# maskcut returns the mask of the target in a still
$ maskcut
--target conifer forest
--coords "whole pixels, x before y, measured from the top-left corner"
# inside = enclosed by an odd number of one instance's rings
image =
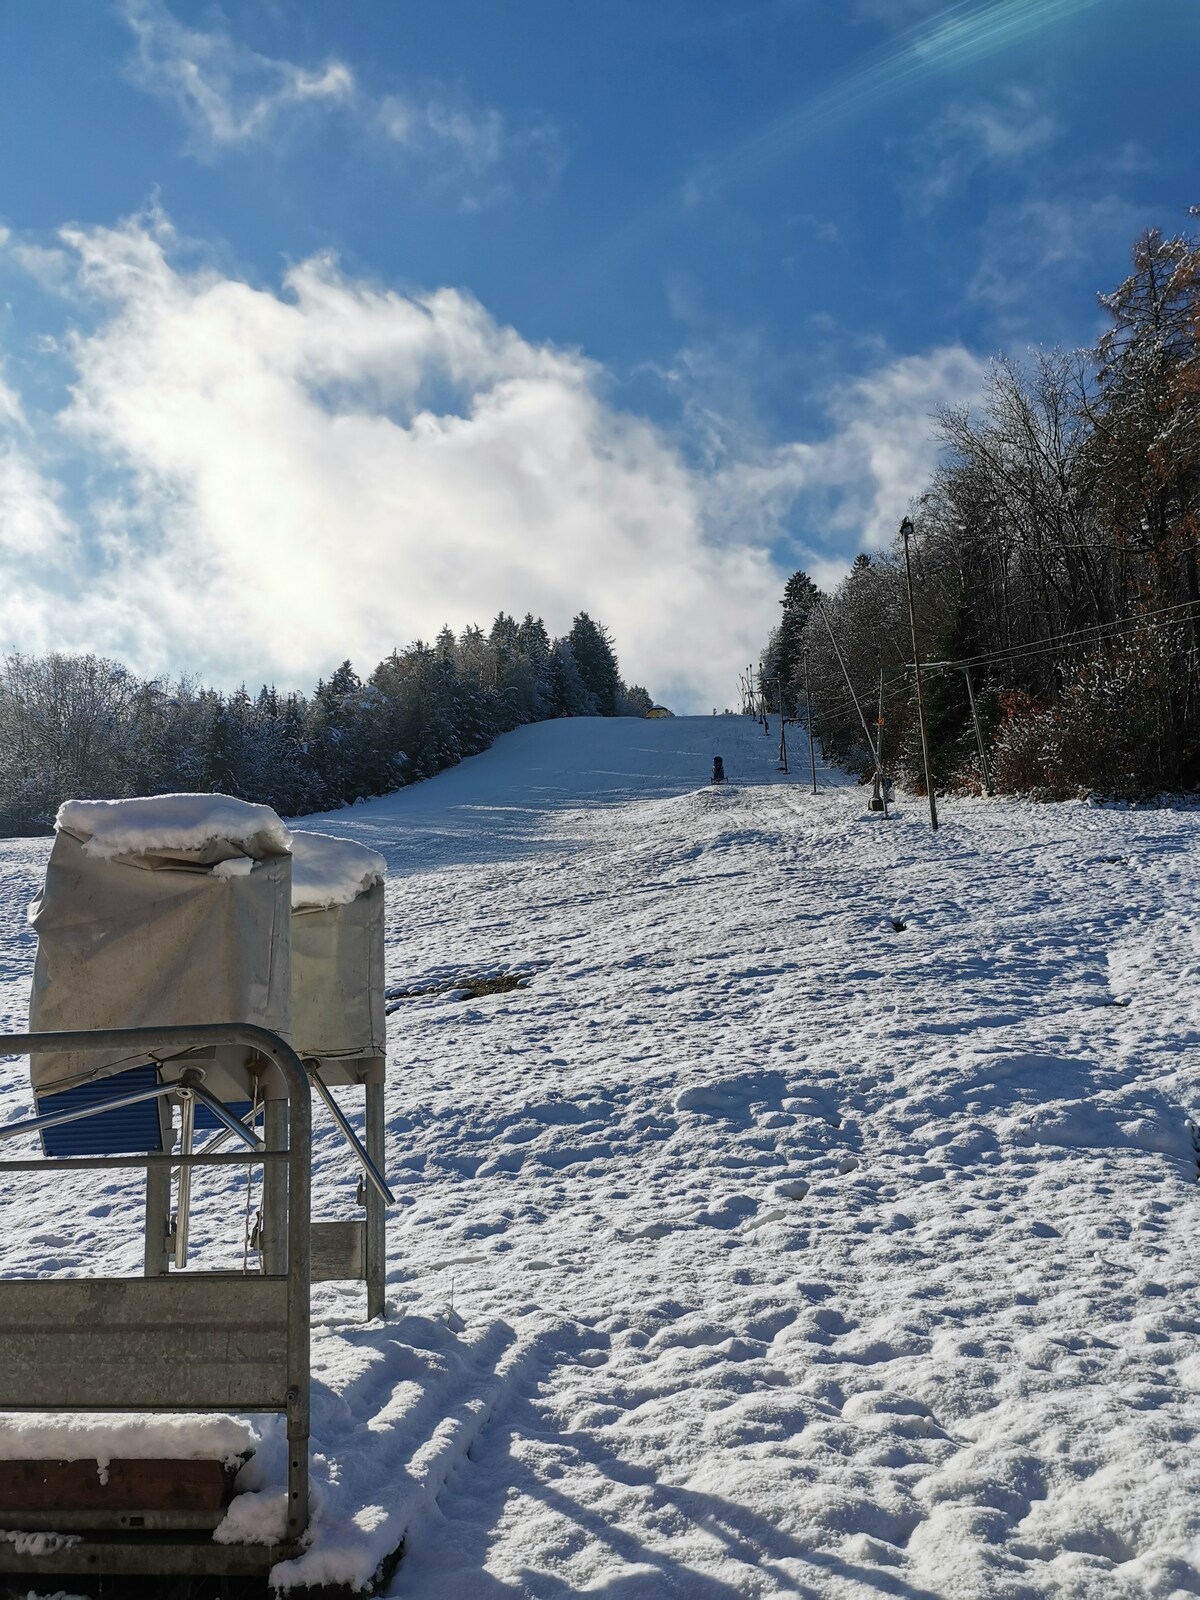
[[[420,641],[388,655],[364,681],[346,660],[309,695],[279,692],[273,687],[224,694],[191,681],[140,678],[117,662],[89,654],[10,655],[0,665],[0,832],[13,836],[49,831],[60,801],[68,797],[110,798],[171,792],[218,791],[271,806],[286,817],[333,809],[422,780],[490,746],[498,735],[526,723],[582,715],[644,715],[653,704],[645,688],[623,684],[608,629],[581,611],[566,636],[552,640],[542,620],[528,613],[521,622],[501,611],[488,632],[471,625],[457,636],[446,626],[431,645]]]

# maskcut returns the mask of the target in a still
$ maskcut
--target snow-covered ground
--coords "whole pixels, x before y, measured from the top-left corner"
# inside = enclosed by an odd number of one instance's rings
[[[1200,1113],[1199,812],[950,801],[933,836],[921,802],[903,798],[889,822],[865,812],[863,792],[830,772],[813,798],[800,751],[790,780],[775,772],[774,740],[743,719],[544,723],[425,785],[303,825],[355,837],[389,861],[389,983],[411,990],[507,969],[529,974],[528,987],[463,1000],[461,989],[396,1000],[391,1020],[388,1159],[399,1202],[390,1218],[390,1320],[363,1324],[361,1290],[318,1287],[314,1338],[316,1543],[296,1577],[365,1575],[403,1533],[408,1547],[390,1592],[412,1598],[739,1596],[1162,1597],[1200,1594],[1200,1217],[1190,1116]],[[91,1178],[49,1189],[17,1183],[0,1196],[0,1269],[16,1273],[139,1269],[137,1186]],[[41,876],[46,841],[1,844],[0,1007],[6,1028],[23,1027],[32,950],[23,911]],[[193,1202],[201,1265],[241,1259],[244,1194],[233,1179]],[[315,1214],[350,1213],[353,1183],[331,1131],[318,1138]],[[0,1064],[0,1119],[29,1114],[25,1063]],[[707,786],[713,753],[724,755],[730,786]]]

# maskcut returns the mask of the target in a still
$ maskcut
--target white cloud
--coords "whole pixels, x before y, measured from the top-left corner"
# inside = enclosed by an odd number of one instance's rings
[[[42,473],[31,452],[35,447],[21,397],[6,381],[0,369],[0,558],[12,568],[11,575],[19,583],[21,573],[37,573],[60,564],[74,546],[75,528],[61,506],[59,487]],[[12,584],[3,587],[7,608],[14,600]]]
[[[177,21],[161,0],[122,0],[122,12],[137,41],[132,75],[141,88],[173,102],[192,133],[198,153],[210,154],[224,147],[242,145],[271,133],[283,115],[308,107],[346,103],[355,97],[355,76],[345,64],[335,60],[310,70],[290,62],[266,57],[236,43],[226,32],[191,29]]]
[[[627,674],[679,699],[687,684],[703,703],[724,702],[737,670],[770,624],[781,578],[761,545],[721,543],[706,532],[703,485],[654,426],[605,402],[603,373],[577,353],[528,343],[464,293],[445,289],[414,299],[344,276],[331,260],[310,260],[287,274],[284,297],[208,271],[185,276],[168,259],[166,230],[135,224],[121,229],[67,232],[83,281],[105,308],[97,328],[74,339],[77,381],[61,426],[108,476],[105,505],[88,515],[87,583],[43,591],[17,584],[3,645],[29,648],[29,641],[112,652],[142,670],[196,670],[222,683],[269,678],[303,686],[348,654],[367,670],[396,644],[508,610],[534,609],[559,631],[584,607],[614,628]],[[113,471],[127,474],[127,488],[113,495]]]
[[[13,576],[28,570],[58,565],[73,544],[75,531],[71,522],[60,506],[57,487],[41,473],[30,457],[10,443],[0,444],[0,555],[15,559],[17,566]]]
[[[18,242],[9,244],[8,253],[15,263],[43,289],[53,291],[63,287],[69,271],[69,261],[63,251],[27,242]]]
[[[939,458],[931,418],[941,408],[977,397],[987,371],[987,365],[961,345],[948,345],[923,354],[894,358],[866,375],[846,382],[828,403],[833,429],[819,441],[792,443],[729,467],[714,486],[714,493],[728,493],[733,503],[761,505],[766,515],[787,516],[794,526],[811,531],[800,536],[796,557],[820,583],[831,583],[844,573],[857,549],[882,549],[891,542],[910,503],[927,485]]]
[[[52,430],[39,418],[25,454],[5,456],[4,489],[18,513],[1,572],[9,602],[0,617],[0,648],[98,650],[146,672],[194,672],[222,685],[271,680],[304,688],[346,656],[367,671],[396,645],[508,611],[541,613],[557,632],[583,607],[613,628],[626,674],[679,708],[726,703],[737,673],[774,624],[783,576],[803,559],[824,582],[837,577],[840,551],[885,543],[934,464],[928,413],[977,389],[982,367],[961,347],[887,361],[834,396],[827,438],[768,450],[742,420],[718,427],[711,453],[698,455],[607,399],[608,375],[576,351],[530,343],[462,291],[443,289],[410,298],[342,272],[332,258],[314,258],[290,270],[278,294],[211,270],[181,271],[168,223],[156,216],[113,229],[66,230],[80,299],[71,402]],[[90,501],[76,505],[77,534],[58,491],[32,465],[71,446]],[[29,568],[53,548],[73,554],[52,579]],[[774,563],[785,525],[815,530]]]
[[[1110,253],[1117,242],[1123,249],[1150,219],[1138,208],[1116,194],[1095,196],[1073,195],[1028,198],[1013,206],[999,208],[988,218],[981,261],[968,287],[968,295],[1002,313],[1045,309],[1044,283],[1047,273],[1060,278],[1064,269],[1079,268]]]
[[[998,100],[951,104],[922,135],[915,147],[915,176],[913,184],[917,198],[926,206],[944,199],[965,184],[971,175],[982,167],[1015,166],[1053,141],[1058,130],[1054,116],[1040,107],[1033,93],[1027,88],[1012,85]]]
[[[285,121],[323,109],[348,113],[369,138],[419,164],[426,175],[439,184],[458,184],[463,209],[479,209],[508,193],[512,184],[502,174],[515,169],[538,185],[555,180],[563,164],[562,140],[555,125],[545,118],[513,118],[492,107],[475,105],[462,90],[440,83],[425,84],[421,91],[372,96],[346,62],[334,59],[313,68],[254,52],[222,29],[200,30],[180,24],[162,0],[120,0],[123,15],[134,35],[136,49],[130,72],[139,87],[173,103],[190,131],[192,152],[203,159],[277,136]]]
[[[0,423],[15,423],[19,424],[23,422],[23,412],[19,396],[5,381],[0,373]]]
[[[504,197],[512,189],[510,174],[521,170],[536,188],[557,179],[566,160],[558,127],[547,119],[527,118],[516,122],[493,107],[475,106],[464,94],[436,85],[422,96],[391,94],[379,101],[377,123],[386,140],[444,184],[459,187],[462,209],[477,210]]]

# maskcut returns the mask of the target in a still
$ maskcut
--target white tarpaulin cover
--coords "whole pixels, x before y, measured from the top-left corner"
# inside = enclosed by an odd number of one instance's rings
[[[60,809],[43,892],[29,914],[38,939],[29,1023],[34,1031],[247,1022],[290,1036],[290,834],[273,810],[222,795],[170,795],[114,801],[67,801]],[[134,1064],[128,1056],[39,1053],[30,1059],[35,1093],[54,1092]],[[246,1051],[221,1051],[219,1060],[234,1076],[231,1085],[215,1067],[211,1087],[219,1094],[235,1093],[248,1081],[240,1070]]]
[[[296,830],[292,836],[293,859],[291,956],[293,1042],[303,1058],[320,1060],[322,1076],[330,1083],[379,1080],[386,1064],[386,1027],[384,986],[384,858],[357,842]]]

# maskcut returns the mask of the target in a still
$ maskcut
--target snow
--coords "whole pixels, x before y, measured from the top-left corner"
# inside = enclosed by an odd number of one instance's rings
[[[60,806],[54,827],[82,839],[86,853],[103,858],[160,851],[195,851],[215,842],[227,843],[254,857],[287,852],[291,845],[288,831],[272,808],[219,794],[169,794],[118,800],[68,800]]]
[[[292,829],[292,908],[322,908],[348,903],[386,878],[386,861],[380,853],[356,841],[322,833]]]
[[[215,878],[231,878],[249,876],[253,870],[254,862],[250,857],[242,856],[236,856],[216,863],[212,869],[211,875]]]
[[[36,1459],[40,1460],[127,1459],[218,1459],[231,1461],[261,1444],[263,1423],[216,1415],[165,1414],[153,1416],[119,1414],[85,1415],[28,1413],[0,1415],[0,1460]]]
[[[775,772],[773,737],[740,719],[576,720],[523,729],[438,779],[306,824],[353,836],[388,864],[388,984],[427,991],[393,1001],[387,1158],[398,1201],[389,1218],[389,1319],[365,1324],[360,1286],[314,1288],[313,1545],[279,1580],[365,1582],[403,1534],[407,1550],[388,1592],[415,1600],[602,1592],[626,1600],[786,1595],[1172,1600],[1200,1592],[1200,1277],[1195,1131],[1200,1118],[1200,935],[1196,866],[1200,811],[946,800],[935,836],[919,800],[901,795],[889,821],[865,811],[865,792],[831,772],[813,797],[802,755],[789,779]],[[21,1276],[140,1271],[140,1181],[91,1173],[56,1184],[16,1175],[0,1195],[0,1269]],[[43,872],[47,840],[0,843],[0,1012],[8,1029],[24,1027],[33,939],[19,912]],[[246,1180],[223,1174],[196,1181],[192,1237],[200,1266],[240,1265]],[[222,1536],[261,1537],[281,1508],[283,1446],[278,1431],[264,1434]],[[314,1136],[314,1216],[353,1215],[354,1172],[320,1109]],[[29,1113],[23,1063],[0,1063],[4,1117]],[[465,999],[454,978],[527,973],[527,987]],[[706,784],[717,752],[732,782]]]

